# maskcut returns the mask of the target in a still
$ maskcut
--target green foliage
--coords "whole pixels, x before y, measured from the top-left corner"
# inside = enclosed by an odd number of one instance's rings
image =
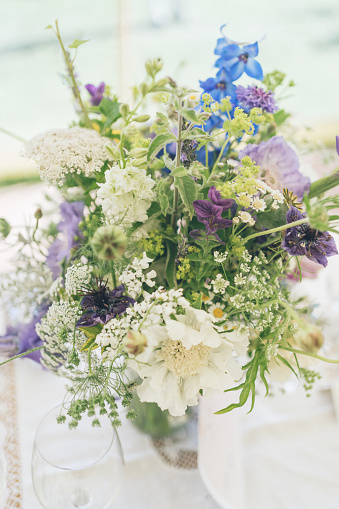
[[[186,175],[179,177],[175,177],[174,181],[174,185],[178,188],[181,199],[192,217],[194,212],[193,204],[192,206],[193,201],[197,199],[197,189],[196,184],[192,177],[186,174]]]
[[[72,44],[71,43],[68,47],[72,49],[76,49],[81,45],[87,42],[89,42],[89,40],[83,40],[75,39]]]

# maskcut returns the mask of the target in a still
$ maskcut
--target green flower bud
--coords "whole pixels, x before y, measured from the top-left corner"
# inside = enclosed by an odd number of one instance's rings
[[[147,338],[145,335],[138,331],[132,331],[128,332],[124,340],[125,351],[130,354],[135,356],[142,353],[145,349],[147,345]]]
[[[39,208],[38,208],[35,213],[34,216],[37,220],[41,219],[43,215],[42,210]]]
[[[141,83],[140,87],[140,91],[142,95],[143,96],[144,96],[148,93],[149,89],[148,85],[145,83]]]
[[[156,87],[162,87],[168,84],[169,83],[169,79],[166,77],[164,78],[163,78],[157,81],[155,84]]]
[[[139,147],[132,149],[129,154],[130,157],[133,158],[139,158],[147,156],[148,150],[147,148],[142,148]]]
[[[120,258],[123,254],[127,247],[127,237],[123,230],[119,226],[109,225],[107,226],[102,226],[96,230],[91,242],[92,247],[94,251],[99,258],[103,260],[115,260]]]
[[[150,118],[150,116],[145,114],[146,115],[142,115],[138,116],[133,119],[135,122],[139,122],[140,123],[148,121]]]
[[[4,239],[8,236],[11,230],[10,224],[3,218],[0,218],[0,236]]]
[[[119,111],[122,117],[125,118],[127,117],[130,111],[129,105],[126,103],[124,103],[120,105]]]
[[[311,210],[309,214],[309,220],[311,228],[322,231],[326,231],[328,227],[328,220],[329,222],[328,216],[327,209],[321,205],[315,205]]]

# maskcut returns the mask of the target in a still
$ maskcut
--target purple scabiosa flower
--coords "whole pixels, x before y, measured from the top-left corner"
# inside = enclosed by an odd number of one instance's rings
[[[309,224],[303,222],[303,224],[289,228],[287,228],[286,233],[281,246],[292,256],[305,256],[309,259],[326,267],[328,263],[327,257],[332,256],[338,253],[334,239],[329,233],[313,229]],[[286,215],[286,219],[288,223],[294,222],[304,218],[306,216],[293,206],[292,205]]]
[[[210,201],[206,200],[196,200],[193,202],[193,206],[197,214],[197,218],[199,222],[203,223],[206,229],[206,234],[205,239],[213,235],[219,242],[223,243],[219,236],[215,233],[220,229],[225,229],[233,224],[231,220],[223,218],[221,215],[224,210],[226,210],[232,206],[233,200],[224,200],[231,202],[228,207],[226,204],[222,206],[216,205]],[[197,239],[204,238],[204,234],[205,233],[198,229],[190,232],[190,237]]]
[[[42,341],[36,332],[36,325],[38,324],[48,311],[49,305],[44,304],[36,314],[33,318],[30,323],[23,325],[19,327],[18,336],[18,354],[22,353],[30,349],[38,347],[42,345]],[[37,362],[40,362],[41,356],[41,351],[36,351],[31,353],[27,354],[27,356]]]
[[[97,287],[88,290],[84,295],[80,303],[81,307],[84,311],[84,313],[79,319],[76,324],[77,328],[86,327],[91,327],[99,324],[105,324],[114,317],[125,312],[127,308],[135,303],[135,300],[130,297],[123,296],[125,289],[124,285],[121,285],[110,291],[102,281],[99,281]]]
[[[199,81],[200,85],[204,92],[209,94],[215,101],[220,101],[224,98],[228,96],[231,98],[232,103],[235,103],[236,97],[235,93],[236,89],[235,85],[232,84],[230,76],[228,71],[223,67],[217,72],[216,78],[209,78],[205,81]]]
[[[47,265],[51,271],[54,279],[55,279],[60,275],[61,269],[60,264],[65,258],[70,261],[72,248],[76,247],[79,241],[74,239],[77,237],[81,238],[82,234],[78,226],[83,217],[84,202],[79,201],[77,202],[63,202],[60,206],[60,211],[62,218],[57,227],[60,234],[50,246],[46,260]]]
[[[297,196],[299,200],[302,200],[303,196],[309,189],[311,183],[309,178],[302,175],[299,169],[300,165],[299,160],[295,152],[287,143],[282,136],[276,136],[262,142],[258,145],[248,143],[247,147],[239,152],[239,161],[245,156],[249,156],[256,164],[260,166],[261,172],[261,177],[269,185],[282,191],[286,188]]]
[[[251,86],[245,87],[241,86],[237,86],[236,91],[236,95],[239,105],[247,112],[256,107],[260,108],[264,111],[270,113],[275,113],[278,109],[274,98],[274,94],[271,90],[267,91],[259,87],[255,86]]]
[[[105,83],[101,82],[97,88],[93,84],[89,84],[85,85],[86,90],[88,91],[91,96],[90,101],[93,106],[98,106],[102,100],[105,89]]]
[[[259,80],[263,80],[263,72],[260,64],[255,59],[259,52],[258,42],[252,44],[244,45],[240,45],[230,41],[226,38],[219,38],[214,53],[220,56],[215,65],[218,67],[224,67],[228,72],[231,78],[231,81],[236,81],[244,72],[251,77]]]

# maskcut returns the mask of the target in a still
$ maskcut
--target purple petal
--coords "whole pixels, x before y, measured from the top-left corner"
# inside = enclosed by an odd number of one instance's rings
[[[221,214],[223,210],[223,208],[213,204],[209,201],[205,200],[196,200],[193,202],[193,206],[197,214],[198,218],[198,220],[206,218],[210,218],[212,216],[220,217],[221,219]]]
[[[101,82],[97,88],[97,93],[99,94],[103,94],[105,90],[105,83],[103,82]]]
[[[85,86],[86,90],[90,93],[91,96],[94,96],[96,93],[96,87],[92,84],[88,84],[86,85]]]
[[[291,222],[297,221],[304,218],[305,216],[296,208],[292,206],[291,206],[289,210],[287,211],[286,216],[286,221],[289,223],[293,223]]]
[[[195,239],[200,239],[205,237],[204,233],[203,231],[199,229],[195,229],[190,232],[189,233],[190,236]]]
[[[216,205],[223,207],[224,211],[228,210],[233,204],[233,200],[231,199],[222,199],[221,194],[216,188],[215,186],[211,186],[208,192],[208,198]]]

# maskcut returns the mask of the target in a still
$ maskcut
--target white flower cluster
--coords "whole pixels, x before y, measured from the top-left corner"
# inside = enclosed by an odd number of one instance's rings
[[[90,272],[91,274],[90,268],[86,265],[80,264],[76,264],[67,268],[65,279],[65,287],[66,293],[70,296],[75,295],[85,286],[90,282]]]
[[[152,279],[156,277],[156,271],[152,270],[146,274],[143,273],[143,271],[149,268],[149,264],[154,260],[147,257],[146,252],[143,253],[143,258],[134,258],[133,262],[124,270],[119,279],[125,286],[127,292],[132,298],[136,298],[140,294],[142,290],[142,284],[146,283],[147,286],[152,287],[156,284]]]
[[[64,301],[53,302],[46,314],[36,326],[36,334],[42,339],[44,348],[42,351],[42,363],[49,369],[56,370],[66,361],[70,342],[72,339],[76,320],[81,314],[78,305]]]
[[[99,184],[98,196],[102,199],[102,208],[108,222],[113,222],[127,228],[136,221],[144,222],[147,218],[147,211],[155,197],[155,193],[153,189],[155,182],[151,177],[147,175],[145,170],[135,167],[129,160],[123,169],[118,164],[105,172],[106,183]]]
[[[175,290],[166,290],[161,287],[151,294],[144,292],[144,300],[126,309],[126,313],[107,322],[100,333],[96,338],[96,343],[103,347],[107,347],[103,357],[111,360],[115,357],[118,346],[129,331],[136,331],[140,329],[144,330],[155,324],[163,325],[164,319],[176,313],[179,306],[184,309],[189,307],[189,303],[182,295],[183,289]]]
[[[215,280],[212,280],[211,283],[213,285],[213,289],[214,293],[219,294],[225,294],[226,290],[226,289],[229,285],[230,284],[228,280],[223,278],[221,274],[217,274]]]
[[[41,178],[54,185],[62,185],[64,177],[69,173],[83,174],[87,177],[92,176],[95,172],[100,171],[108,157],[106,149],[108,142],[107,138],[102,137],[94,130],[77,127],[67,129],[54,129],[38,135],[28,142],[26,146],[25,155],[35,161],[39,168]]]
[[[221,264],[221,263],[225,262],[228,255],[228,252],[226,251],[223,253],[218,252],[220,251],[215,251],[214,254],[214,258],[216,262]]]

